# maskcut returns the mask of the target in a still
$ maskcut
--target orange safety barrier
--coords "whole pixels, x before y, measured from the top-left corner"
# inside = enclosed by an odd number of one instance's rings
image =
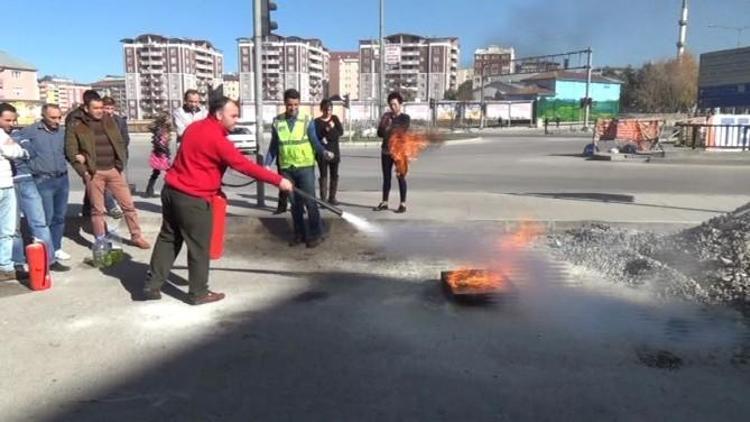
[[[650,151],[657,144],[664,125],[664,120],[644,119],[601,119],[597,121],[594,134],[594,142],[601,140],[607,140],[616,141],[627,144],[632,144],[636,145],[638,151]]]

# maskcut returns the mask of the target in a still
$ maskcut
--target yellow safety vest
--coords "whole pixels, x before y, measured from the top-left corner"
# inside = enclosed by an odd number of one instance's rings
[[[299,168],[314,166],[316,161],[314,149],[310,142],[307,131],[309,123],[309,117],[305,116],[298,116],[295,122],[294,127],[290,128],[285,114],[278,115],[274,122],[274,127],[278,135],[279,141],[279,153],[278,157],[279,163],[281,169],[287,169],[292,167]]]

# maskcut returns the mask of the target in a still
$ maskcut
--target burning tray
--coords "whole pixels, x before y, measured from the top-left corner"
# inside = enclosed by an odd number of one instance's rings
[[[441,272],[441,282],[445,291],[455,299],[459,300],[478,301],[485,301],[492,300],[503,294],[511,291],[511,285],[507,277],[500,272],[483,269],[458,269],[460,270],[445,271]]]

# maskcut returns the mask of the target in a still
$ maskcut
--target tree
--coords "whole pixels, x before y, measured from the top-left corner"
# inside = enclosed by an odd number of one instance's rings
[[[632,101],[635,110],[646,112],[688,112],[695,107],[697,94],[698,64],[694,56],[686,53],[681,59],[673,59],[644,65],[638,73],[636,86],[632,93],[632,98],[627,98],[627,101]]]
[[[453,90],[446,90],[444,94],[444,100],[454,101],[457,100],[457,92]]]
[[[457,99],[460,101],[473,101],[473,81],[470,79],[464,82],[459,86],[457,94]]]

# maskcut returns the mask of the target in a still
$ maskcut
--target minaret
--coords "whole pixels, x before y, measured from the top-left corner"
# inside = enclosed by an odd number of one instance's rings
[[[679,38],[677,44],[677,58],[681,59],[685,51],[687,31],[688,17],[688,0],[682,0],[682,7],[681,18],[679,21]]]

